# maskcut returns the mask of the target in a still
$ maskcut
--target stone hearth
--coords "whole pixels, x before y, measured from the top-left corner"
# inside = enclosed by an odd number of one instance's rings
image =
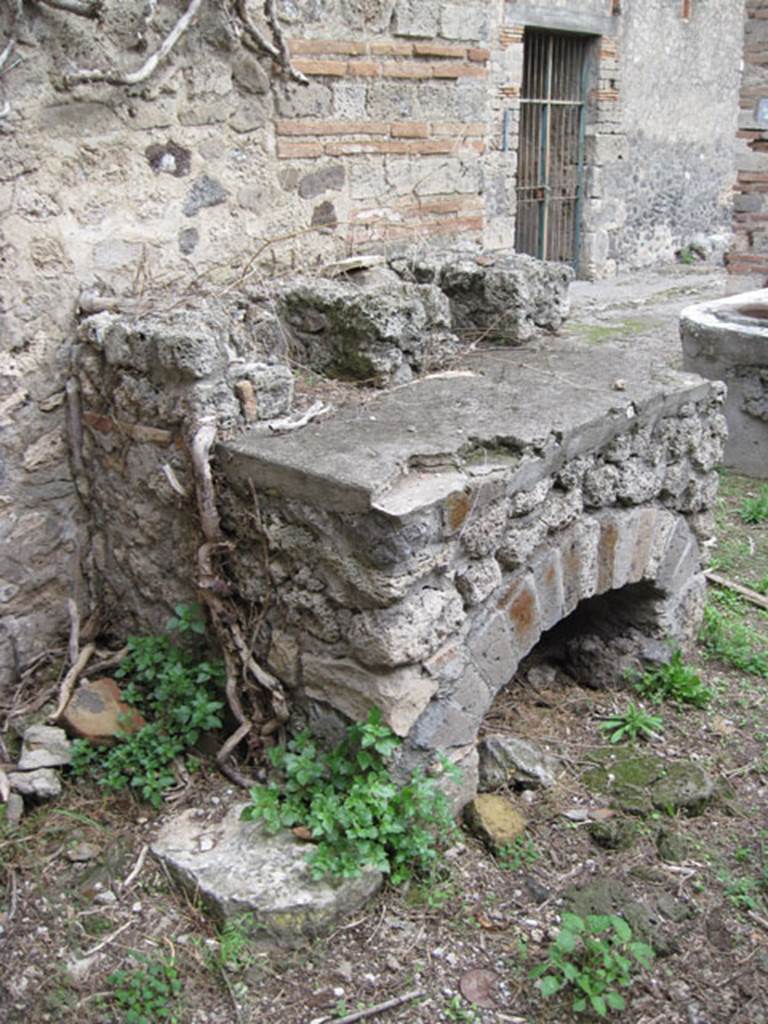
[[[704,588],[697,535],[706,532],[724,433],[722,387],[607,349],[593,350],[549,344],[525,352],[493,351],[468,356],[461,371],[421,379],[293,434],[280,437],[244,437],[221,446],[219,466],[230,486],[226,491],[227,526],[237,539],[232,568],[245,590],[264,577],[266,544],[273,595],[266,654],[270,668],[288,685],[316,728],[327,728],[336,715],[358,719],[376,705],[403,740],[403,767],[430,763],[439,749],[465,768],[472,789],[477,731],[492,701],[542,635],[592,596],[614,592],[631,598],[615,603],[624,624],[645,636],[685,645],[698,627]],[[261,528],[244,529],[243,509],[257,498]]]

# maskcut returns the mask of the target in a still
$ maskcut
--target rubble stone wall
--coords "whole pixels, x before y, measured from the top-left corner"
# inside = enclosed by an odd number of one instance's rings
[[[632,595],[614,606],[623,627],[645,637],[687,643],[698,626],[704,592],[699,543],[709,530],[725,431],[720,384],[638,368],[636,382],[613,381],[612,355],[565,350],[554,358],[570,390],[559,381],[561,405],[573,402],[565,424],[524,444],[512,440],[528,401],[536,408],[551,376],[548,352],[527,353],[475,430],[475,444],[431,452],[426,429],[396,482],[374,481],[375,496],[360,492],[350,475],[370,454],[382,474],[385,464],[355,427],[363,416],[381,446],[396,443],[385,415],[388,402],[420,402],[423,386],[437,388],[435,433],[456,433],[451,387],[482,387],[473,370],[405,385],[346,415],[353,428],[347,447],[331,454],[313,427],[293,442],[298,449],[319,445],[334,476],[297,484],[297,473],[248,426],[235,386],[247,379],[270,418],[290,404],[289,380],[264,352],[253,310],[241,303],[239,312],[165,313],[139,322],[105,313],[90,318],[81,326],[79,358],[84,430],[83,458],[96,527],[92,543],[108,608],[125,623],[161,624],[168,594],[193,597],[197,581],[197,548],[201,542],[187,454],[190,424],[215,415],[223,438],[216,454],[216,482],[227,545],[222,555],[228,583],[248,617],[255,652],[291,693],[291,705],[321,732],[378,706],[393,729],[404,738],[403,767],[430,763],[440,749],[468,770],[468,787],[474,786],[475,738],[491,701],[543,635],[591,597],[609,592]],[[583,387],[611,414],[583,413],[573,395]],[[520,408],[508,410],[516,378],[529,373]],[[492,423],[510,421],[509,437]],[[499,366],[499,352],[490,352],[487,365]],[[575,365],[585,366],[583,380],[574,380]]]

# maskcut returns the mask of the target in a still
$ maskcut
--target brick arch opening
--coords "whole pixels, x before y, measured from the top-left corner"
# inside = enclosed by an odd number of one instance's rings
[[[705,584],[699,569],[700,547],[686,517],[659,506],[628,509],[610,509],[583,516],[535,550],[525,564],[502,583],[467,626],[424,665],[437,684],[436,693],[405,736],[402,762],[409,767],[432,760],[436,750],[443,751],[462,768],[465,776],[460,798],[471,796],[477,784],[477,742],[482,723],[496,697],[540,644],[558,647],[564,659],[578,638],[592,635],[610,643],[621,637],[631,638],[636,651],[650,650],[661,641],[684,645],[691,640],[700,617]],[[589,662],[589,645],[583,645],[579,656]]]

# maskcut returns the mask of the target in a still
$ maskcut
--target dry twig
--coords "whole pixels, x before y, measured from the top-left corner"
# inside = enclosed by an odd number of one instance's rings
[[[138,876],[143,868],[149,849],[148,844],[144,844],[140,852],[135,865],[124,881],[120,885],[120,889],[122,893],[131,886]]]
[[[393,998],[369,1008],[352,1013],[340,1018],[324,1017],[319,1024],[332,1021],[336,1024],[351,1024],[372,1017],[389,1010],[397,1008],[406,1003],[425,996],[424,990],[417,989],[408,992],[398,997]]]
[[[55,711],[49,717],[49,721],[57,721],[69,702],[75,685],[80,675],[86,667],[96,648],[95,643],[89,643],[81,651],[76,662],[67,673],[61,683],[58,701]]]
[[[718,586],[732,590],[742,596],[755,605],[764,609],[768,609],[768,598],[747,587],[740,584],[739,583],[712,571],[706,571],[704,574],[707,579]]]

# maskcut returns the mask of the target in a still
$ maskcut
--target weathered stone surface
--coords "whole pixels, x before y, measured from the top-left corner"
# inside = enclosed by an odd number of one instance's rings
[[[457,340],[450,330],[450,308],[444,295],[434,286],[407,283],[385,270],[374,270],[353,280],[333,280],[299,279],[283,289],[279,299],[279,309],[293,338],[293,342],[305,365],[331,376],[363,380],[381,385],[409,379],[411,371],[435,369],[459,349]]]
[[[33,725],[28,728],[24,734],[21,754],[18,765],[19,770],[28,771],[40,768],[56,767],[69,764],[71,759],[71,745],[64,730],[60,728],[41,725]]]
[[[62,788],[58,773],[51,768],[41,768],[28,772],[9,772],[8,777],[11,788],[23,796],[44,800],[59,797]]]
[[[765,455],[768,444],[768,333],[766,329],[766,311],[768,307],[768,290],[761,289],[690,307],[681,313],[680,327],[685,367],[708,378],[726,382],[727,396],[724,409],[728,433],[724,451],[724,464],[742,473],[759,478],[768,478],[768,460]]]
[[[390,265],[406,279],[435,283],[450,298],[454,330],[465,340],[517,344],[530,338],[537,326],[557,330],[569,312],[568,287],[574,273],[564,265],[544,262],[521,254],[500,253],[488,254],[466,244],[453,250],[433,251],[418,251],[391,259]]]
[[[500,734],[485,735],[479,745],[480,765],[480,780],[483,791],[493,790],[514,783],[530,786],[550,787],[554,785],[560,766],[558,759],[535,743],[516,736]]]
[[[693,761],[679,760],[671,761],[651,753],[638,753],[629,748],[622,750],[600,750],[592,752],[591,759],[599,763],[599,767],[590,769],[581,778],[590,790],[610,796],[612,805],[628,813],[643,815],[656,809],[671,813],[682,811],[692,814],[699,814],[714,795],[714,782],[700,765]]]
[[[308,696],[326,702],[354,720],[363,720],[373,708],[378,707],[382,712],[384,720],[397,735],[406,736],[437,690],[437,682],[416,668],[403,668],[388,672],[376,673],[348,659],[337,659],[307,654],[302,659],[304,686]]]
[[[461,599],[455,591],[432,588],[425,588],[414,593],[394,609],[362,613],[354,618],[349,634],[350,643],[355,656],[365,664],[372,666],[395,666],[416,661],[429,656],[445,639],[457,631],[466,616]]]
[[[381,872],[368,869],[359,878],[334,882],[313,880],[306,862],[307,844],[299,841],[288,831],[270,837],[260,824],[240,821],[243,805],[236,805],[220,821],[207,821],[200,811],[188,810],[173,818],[164,825],[151,847],[153,853],[193,897],[199,897],[220,922],[248,914],[255,934],[265,934],[289,943],[326,931],[347,915],[359,909],[382,886]]]
[[[264,420],[277,418],[290,412],[293,403],[294,385],[294,377],[288,366],[255,363],[238,366],[230,376],[235,381],[248,381],[253,388],[255,401],[255,419]]]
[[[17,792],[11,792],[6,803],[5,823],[12,828],[18,825],[22,819],[24,812],[24,804],[23,797]]]
[[[183,209],[184,216],[195,217],[202,209],[225,203],[228,197],[228,192],[220,182],[206,175],[202,175],[194,181]]]
[[[495,849],[511,843],[524,834],[527,824],[523,815],[515,809],[508,798],[493,794],[483,794],[478,796],[467,805],[464,813],[468,825],[482,840]]]
[[[119,687],[113,679],[105,677],[89,681],[84,681],[75,691],[62,716],[62,722],[68,730],[76,736],[96,742],[111,742],[120,733],[133,733],[142,728],[146,723],[138,711],[122,701]]]
[[[80,842],[66,852],[66,856],[69,861],[73,863],[85,863],[96,859],[102,852],[102,847],[96,844],[87,842]]]

